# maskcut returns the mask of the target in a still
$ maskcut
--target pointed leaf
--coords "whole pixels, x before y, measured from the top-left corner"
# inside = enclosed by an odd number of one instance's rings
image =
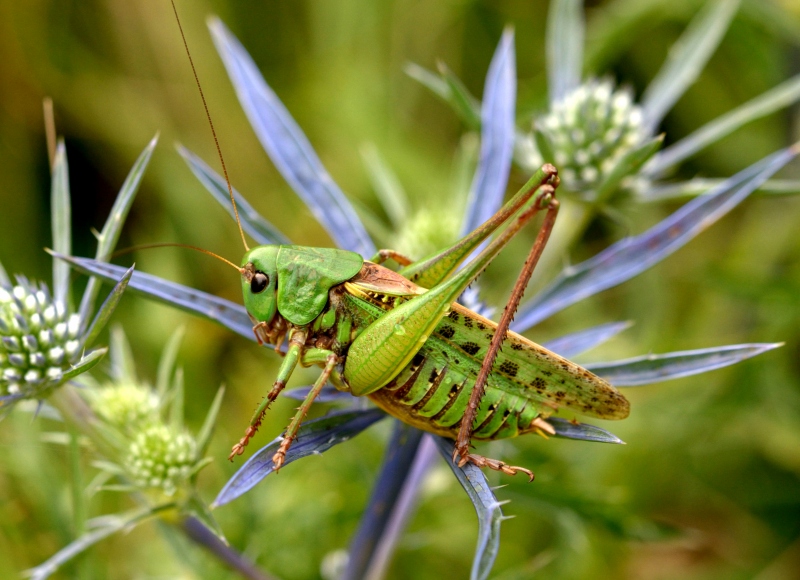
[[[371,184],[394,228],[399,229],[406,221],[411,211],[408,197],[396,175],[383,159],[375,145],[371,143],[361,147],[361,155],[367,170]]]
[[[84,354],[80,361],[79,361],[62,374],[62,382],[68,381],[87,371],[96,366],[107,352],[107,348],[99,348]]]
[[[202,537],[204,532],[210,532],[218,540],[227,545],[228,543],[221,528],[213,516],[209,508],[197,495],[193,494],[185,504],[183,510],[191,516],[182,522],[184,528],[188,528],[197,533],[197,537]],[[202,531],[198,530],[198,527],[202,527]]]
[[[412,467],[424,433],[399,421],[395,421],[392,437],[386,449],[386,455],[367,507],[361,519],[358,530],[351,540],[347,566],[340,580],[359,580],[363,578],[384,578],[387,561],[391,554],[382,553],[381,545],[387,534],[391,534],[388,527],[406,484],[412,473]]]
[[[663,142],[664,136],[661,135],[642,144],[637,147],[626,152],[609,173],[605,175],[602,181],[598,187],[595,194],[595,200],[600,203],[607,201],[618,188],[624,179],[637,173],[644,165],[660,148]]]
[[[98,237],[98,245],[95,259],[102,261],[108,261],[118,241],[123,226],[140,185],[143,176],[158,140],[158,135],[152,139],[139,156],[131,169],[120,190],[103,228]],[[88,283],[82,298],[79,312],[83,327],[88,323],[100,285],[100,281],[92,277]],[[58,251],[65,254],[70,253],[54,248]]]
[[[790,79],[701,127],[686,137],[663,150],[645,167],[644,172],[653,178],[657,178],[687,158],[738,129],[748,123],[796,103],[800,97],[800,75],[796,75]]]
[[[642,103],[645,127],[653,134],[665,115],[695,81],[724,36],[739,6],[739,0],[714,0],[706,5],[690,23],[685,31],[671,48],[667,60],[643,94]]]
[[[94,523],[96,527],[93,531],[87,532],[48,559],[40,565],[25,572],[32,580],[44,580],[57,571],[59,567],[98,542],[113,534],[126,529],[130,529],[157,515],[159,508],[149,508],[139,509],[117,516],[107,516],[90,521],[90,524]]]
[[[570,358],[582,353],[595,347],[610,339],[628,328],[632,325],[631,321],[608,323],[600,325],[569,334],[547,342],[543,344],[544,347],[566,358]]]
[[[291,244],[290,240],[275,226],[258,213],[248,201],[237,191],[233,189],[234,196],[243,230],[260,244]],[[230,195],[225,180],[196,155],[179,144],[176,148],[187,164],[192,172],[218,203],[235,219],[235,215],[230,199]]]
[[[68,166],[65,146],[63,140],[59,140],[53,165],[51,191],[51,211],[53,248],[58,252],[67,255],[71,254],[71,208]],[[53,265],[53,280],[54,298],[68,307],[70,302],[70,270],[68,265],[56,261]]]
[[[549,137],[538,129],[534,122],[533,135],[536,148],[542,158],[542,161],[552,163],[555,161],[555,156],[552,144]]]
[[[216,421],[225,393],[225,387],[221,386],[218,390],[210,406],[203,424],[200,430],[197,434],[196,439],[198,451],[198,456],[203,456],[206,452],[212,436]]]
[[[583,64],[584,36],[585,27],[582,0],[555,0],[550,7],[547,24],[546,45],[548,84],[551,104],[563,98],[580,84]]]
[[[447,100],[468,128],[472,130],[479,130],[481,127],[481,104],[469,91],[460,79],[445,64],[440,62],[438,66],[441,76],[447,87]]]
[[[676,352],[657,355],[647,355],[623,360],[601,363],[585,364],[586,368],[618,387],[638,386],[697,374],[725,367],[781,346],[784,343],[757,343],[755,344],[744,344]]]
[[[334,412],[324,417],[303,423],[295,440],[287,453],[283,468],[293,461],[314,454],[320,454],[334,446],[353,437],[377,421],[387,416],[384,412],[377,409]],[[283,438],[278,437],[253,455],[245,463],[231,478],[225,485],[213,503],[212,508],[226,504],[253,488],[260,481],[274,471],[272,458]]]
[[[0,262],[0,287],[10,287],[11,283],[10,279],[5,269]]]
[[[556,417],[549,417],[546,421],[554,428],[558,437],[587,441],[620,444],[625,443],[615,435],[601,428],[589,424],[581,423],[574,423],[567,419]]]
[[[123,329],[120,325],[115,325],[112,329],[110,337],[110,345],[112,374],[115,382],[138,384],[135,359],[131,345],[126,336]]]
[[[486,77],[481,115],[481,149],[479,161],[472,184],[465,218],[462,227],[462,232],[467,233],[475,229],[495,213],[502,203],[506,189],[512,159],[515,131],[516,70],[514,50],[514,30],[506,29],[495,52]]]
[[[251,580],[276,580],[274,577],[261,571],[252,561],[243,554],[233,549],[210,523],[214,520],[207,521],[198,517],[187,517],[180,522],[180,529],[193,541],[215,556],[219,560],[225,563],[242,577]]]
[[[183,368],[177,368],[169,393],[170,400],[168,422],[170,427],[177,432],[182,431],[184,423],[184,395],[185,389]]]
[[[694,197],[707,194],[722,183],[723,179],[694,178],[690,180],[676,183],[650,187],[638,198],[644,202],[656,202],[685,197]],[[797,195],[800,191],[800,180],[792,179],[772,179],[764,182],[754,193],[769,195]]]
[[[105,326],[115,310],[129,282],[135,268],[131,266],[124,274],[114,287],[96,314],[94,319],[83,337],[83,347],[91,346]]]
[[[215,322],[248,339],[255,341],[252,329],[252,323],[244,307],[224,299],[151,275],[139,272],[134,272],[128,285],[129,291],[141,294]],[[125,273],[125,268],[91,259],[53,254],[57,258],[68,262],[76,269],[86,274],[96,276],[113,282]]]
[[[181,326],[173,333],[163,351],[158,366],[156,384],[156,391],[162,399],[168,390],[175,369],[178,352],[185,332],[185,328]]]
[[[318,403],[325,403],[343,401],[347,401],[351,402],[356,398],[350,393],[338,390],[334,387],[327,384],[320,392],[313,402]],[[313,385],[307,385],[282,391],[281,395],[287,398],[300,401],[305,400]]]
[[[278,170],[310,209],[316,218],[326,229],[338,247],[359,253],[364,256],[374,256],[375,247],[346,197],[335,183],[322,164],[305,135],[285,107],[264,80],[254,62],[241,44],[218,19],[210,19],[209,24],[216,47],[225,65],[243,108],[257,136]]]
[[[642,234],[621,240],[589,260],[567,268],[547,287],[519,310],[512,329],[518,332],[523,331],[540,321],[576,302],[603,290],[617,285],[639,274],[677,250],[736,206],[797,154],[800,146],[795,146],[777,152],[758,162],[727,180],[707,196],[696,198],[683,206],[669,217]]]
[[[481,469],[470,463],[461,468],[453,462],[452,457],[454,445],[451,440],[436,436],[435,440],[439,451],[448,465],[451,469],[470,498],[477,513],[479,525],[477,545],[473,560],[473,564],[470,576],[471,580],[482,580],[488,577],[499,549],[500,527],[503,516],[501,509],[501,504],[494,495]]]
[[[439,75],[415,63],[407,63],[404,68],[404,71],[408,76],[417,81],[445,101],[449,101],[451,96],[451,90],[446,80]],[[479,118],[477,114],[474,117]]]

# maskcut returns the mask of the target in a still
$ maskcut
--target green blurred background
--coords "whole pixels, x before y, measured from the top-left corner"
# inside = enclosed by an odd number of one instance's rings
[[[633,320],[636,326],[580,360],[600,360],[734,343],[786,341],[785,347],[725,370],[627,391],[633,412],[623,424],[602,424],[629,443],[617,447],[530,438],[493,445],[487,453],[536,470],[536,484],[490,474],[514,519],[503,523],[502,543],[493,578],[795,578],[800,576],[800,216],[800,197],[755,196],[673,257],[630,282],[571,308],[538,327],[531,337],[539,342],[604,321]],[[515,26],[519,83],[518,115],[522,128],[546,105],[544,34],[547,1],[231,2],[178,0],[179,9],[234,185],[293,240],[311,246],[331,243],[267,159],[241,111],[205,27],[205,17],[216,13],[245,44],[269,82],[306,132],[330,173],[353,200],[380,213],[358,149],[373,142],[414,199],[447,194],[453,188],[454,154],[465,130],[447,106],[402,72],[407,61],[434,68],[441,59],[479,96],[491,55],[506,24]],[[172,146],[179,141],[218,167],[208,128],[168,0],[0,0],[0,259],[8,271],[50,281],[49,176],[41,103],[45,95],[54,99],[57,130],[67,139],[76,255],[94,253],[91,229],[101,227],[118,189],[139,152],[156,132],[161,138],[119,246],[168,241],[199,245],[237,261],[242,252],[234,224],[194,179]],[[293,465],[216,514],[231,542],[281,578],[318,578],[346,547],[367,500],[388,434],[387,423],[328,453]],[[276,357],[213,325],[136,297],[127,297],[116,317],[133,343],[142,375],[153,377],[159,351],[176,325],[188,329],[180,357],[186,371],[188,423],[198,427],[219,383],[229,385],[212,450],[215,460],[199,482],[209,501],[236,467],[223,460],[276,371]],[[64,449],[39,440],[53,425],[18,412],[0,423],[0,576],[9,577],[47,558],[74,538]],[[792,0],[747,0],[698,83],[681,100],[662,125],[669,143],[800,71],[800,7]],[[621,0],[589,3],[586,73],[610,74],[640,95],[701,3],[695,0]],[[467,577],[476,536],[473,508],[444,463],[438,464],[424,487],[421,503],[392,563],[391,578]],[[146,527],[106,541],[63,572],[63,578],[222,578],[229,574],[196,549]],[[797,108],[750,125],[686,163],[677,178],[728,176],[798,138]],[[188,251],[169,249],[136,253],[137,268],[238,301],[239,283],[227,268]],[[639,233],[678,207],[675,203],[624,206],[625,226],[600,221],[591,227],[572,258],[585,258],[628,233]],[[276,405],[259,437],[265,443],[287,423],[293,404],[285,399]],[[514,256],[493,270],[486,284],[498,301],[514,272]],[[105,492],[93,500],[93,516],[130,507],[123,498]],[[296,384],[309,383],[314,370],[295,378]],[[526,179],[516,170],[510,190]],[[799,177],[797,163],[781,175]]]

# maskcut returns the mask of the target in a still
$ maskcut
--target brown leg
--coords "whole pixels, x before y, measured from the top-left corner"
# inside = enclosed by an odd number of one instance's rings
[[[293,417],[283,436],[283,439],[278,450],[273,457],[274,471],[278,471],[285,461],[287,451],[296,437],[299,428],[309,409],[321,390],[327,382],[331,373],[339,361],[339,357],[332,353],[327,358],[326,365],[315,383]]]
[[[534,206],[538,211],[546,207],[547,211],[545,218],[535,242],[512,291],[479,372],[464,415],[462,419],[453,455],[453,461],[460,457],[459,465],[463,465],[469,455],[469,448],[475,417],[485,390],[485,386],[495,360],[526,287],[550,235],[558,212],[559,202],[554,198],[555,191],[552,187],[549,191],[544,191]],[[501,467],[493,467],[487,463],[486,466],[510,473]],[[524,471],[532,476],[530,472],[521,468],[509,468],[518,471]],[[499,461],[500,466],[506,466]]]
[[[381,264],[391,259],[401,266],[407,266],[414,262],[413,260],[406,256],[390,249],[380,249],[376,255],[372,257],[371,261],[377,264]]]
[[[262,421],[264,414],[268,408],[284,388],[288,380],[301,357],[307,335],[305,331],[295,329],[290,334],[288,350],[279,370],[277,378],[272,388],[256,410],[244,435],[232,448],[229,458],[231,462],[236,455],[241,455],[249,441],[255,434]]]

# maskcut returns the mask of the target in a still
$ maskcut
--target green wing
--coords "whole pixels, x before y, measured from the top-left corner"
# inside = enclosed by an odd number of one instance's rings
[[[287,245],[280,247],[276,262],[278,273],[278,310],[287,320],[296,325],[304,325],[309,323],[319,315],[327,304],[329,290],[334,286],[348,280],[357,274],[362,267],[363,259],[359,254],[345,250]]]

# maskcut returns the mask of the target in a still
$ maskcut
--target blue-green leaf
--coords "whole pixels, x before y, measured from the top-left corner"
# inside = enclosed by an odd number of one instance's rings
[[[355,399],[353,395],[347,392],[337,390],[334,386],[326,385],[314,399],[314,403],[324,403],[344,401],[352,401]],[[285,390],[281,392],[281,396],[295,400],[304,401],[313,386],[308,385],[300,387]]]
[[[586,364],[585,367],[618,387],[638,386],[697,374],[725,367],[781,346],[784,343],[757,343],[755,344],[744,344],[676,352],[657,355],[648,355],[622,360],[609,362]]]
[[[563,98],[580,84],[583,64],[584,34],[585,27],[582,0],[555,0],[551,5],[548,15],[546,45],[548,83],[550,102],[553,103]]]
[[[62,565],[101,540],[123,530],[132,528],[155,516],[161,511],[175,506],[171,503],[166,506],[160,506],[137,509],[127,513],[115,516],[105,516],[97,518],[87,523],[95,529],[84,534],[59,551],[46,561],[25,573],[33,580],[44,580],[54,573]]]
[[[237,191],[233,189],[234,196],[243,230],[250,235],[260,244],[291,244],[290,240],[271,223],[258,213],[248,201]],[[177,149],[193,173],[207,190],[225,209],[231,216],[235,218],[233,207],[230,200],[229,193],[225,180],[214,171],[201,159],[183,146],[178,145]]]
[[[686,137],[659,152],[653,160],[646,165],[643,171],[651,177],[658,177],[687,158],[752,121],[763,117],[797,102],[800,97],[800,75],[796,75],[790,79],[701,127]],[[648,198],[650,192],[646,191],[642,197]]]
[[[377,421],[387,416],[383,411],[376,409],[367,410],[345,411],[333,413],[319,419],[307,421],[301,426],[297,437],[287,452],[286,459],[283,467],[296,460],[314,454],[319,454],[353,437]],[[251,489],[264,478],[273,472],[273,456],[282,442],[282,438],[278,437],[249,458],[224,486],[211,506],[217,507],[230,502]]]
[[[640,235],[623,239],[592,258],[574,266],[568,267],[548,286],[530,301],[520,308],[512,329],[521,332],[553,314],[589,296],[622,283],[651,267],[676,251],[735,207],[777,171],[797,155],[800,144],[776,152],[728,179],[712,192],[705,196],[693,199],[660,223]]]
[[[628,328],[632,325],[631,321],[608,323],[589,328],[554,339],[543,344],[544,347],[564,357],[569,358],[573,357],[599,345],[615,336]]]
[[[95,258],[100,261],[108,261],[118,241],[123,226],[139,187],[143,176],[158,140],[157,136],[152,139],[139,156],[131,169],[122,186],[101,232],[98,236],[98,245]],[[86,328],[100,285],[100,281],[91,277],[83,294],[79,311],[83,327]],[[70,254],[55,247],[55,250],[63,254]]]
[[[129,291],[144,295],[218,323],[248,339],[256,341],[252,329],[252,323],[244,307],[224,299],[151,275],[134,271],[128,285]],[[89,275],[96,276],[115,283],[127,270],[122,267],[86,258],[59,255],[54,253],[55,257],[70,263],[75,269]]]
[[[129,282],[135,268],[131,266],[124,274],[111,291],[101,307],[98,311],[94,319],[82,339],[84,347],[91,346],[105,326],[115,310]]]
[[[375,247],[346,196],[335,183],[317,156],[307,138],[278,97],[267,84],[250,56],[239,42],[218,19],[213,18],[208,22],[214,42],[227,70],[243,108],[257,136],[278,170],[307,205],[319,223],[324,226],[338,247],[356,252],[364,256],[374,256]]]
[[[499,549],[500,531],[500,526],[503,516],[501,509],[501,504],[494,495],[481,469],[470,463],[466,464],[463,468],[454,463],[452,459],[454,446],[451,440],[436,436],[435,440],[439,451],[451,469],[470,498],[477,513],[479,525],[477,547],[474,555],[470,578],[472,580],[484,580],[490,573]]]
[[[385,578],[385,572],[393,550],[386,544],[393,544],[397,539],[393,524],[397,523],[396,518],[404,519],[408,515],[409,507],[401,502],[408,485],[418,486],[425,469],[415,471],[412,467],[422,440],[423,432],[401,422],[395,421],[392,437],[386,449],[386,455],[367,507],[361,519],[358,530],[351,540],[347,567],[340,580],[359,580],[363,578]]]
[[[65,146],[63,140],[59,140],[57,147],[52,169],[51,200],[53,250],[66,255],[71,254],[71,205],[70,198],[68,165]],[[54,298],[67,306],[70,302],[70,270],[68,265],[56,261],[53,265],[53,282]]]
[[[481,149],[479,161],[472,184],[466,214],[462,228],[463,233],[471,232],[494,214],[501,205],[507,186],[512,157],[515,134],[516,68],[515,62],[513,30],[507,29],[504,33],[494,55],[486,78],[481,113]]]
[[[206,451],[212,435],[225,392],[225,387],[221,386],[218,390],[209,408],[203,424],[196,437],[198,456],[202,456]]]
[[[378,197],[393,227],[397,230],[405,224],[411,212],[409,199],[398,178],[384,160],[374,144],[370,143],[361,147],[361,155],[374,191]]]
[[[625,443],[615,435],[603,429],[590,424],[580,423],[575,423],[569,420],[558,417],[549,417],[546,421],[556,430],[556,436],[566,438],[587,441],[620,444]]]
[[[9,277],[5,269],[0,262],[0,286],[9,287],[11,286],[11,282]]]
[[[645,202],[657,202],[679,198],[695,197],[699,195],[706,195],[722,183],[724,179],[694,178],[690,180],[650,187],[639,199]],[[764,182],[754,193],[757,194],[774,196],[795,195],[800,194],[800,180],[794,179],[771,179]]]
[[[739,6],[739,0],[715,0],[708,3],[691,22],[683,34],[671,48],[667,60],[643,94],[642,103],[645,127],[652,133],[658,127],[665,115],[695,81],[724,36]]]

